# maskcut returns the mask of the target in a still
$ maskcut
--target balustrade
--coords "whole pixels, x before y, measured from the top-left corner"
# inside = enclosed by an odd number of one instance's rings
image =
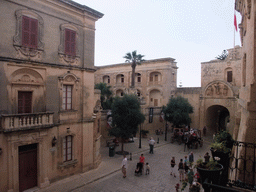
[[[54,124],[53,123],[53,112],[41,112],[39,113],[21,114],[5,114],[1,115],[1,126],[3,130],[7,130],[24,128],[39,127],[50,125]]]

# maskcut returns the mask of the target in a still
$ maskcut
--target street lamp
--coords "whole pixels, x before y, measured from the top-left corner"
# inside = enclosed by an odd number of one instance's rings
[[[140,123],[140,128],[139,132],[140,132],[139,144],[139,148],[141,148],[141,125]]]
[[[166,120],[165,133],[165,141],[167,141],[167,131],[168,127],[167,118],[165,118]],[[169,116],[168,112],[166,115],[165,113],[166,117],[170,117]]]

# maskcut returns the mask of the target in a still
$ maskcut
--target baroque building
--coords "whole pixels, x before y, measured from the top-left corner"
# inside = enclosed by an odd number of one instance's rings
[[[37,187],[44,188],[54,181],[65,177],[97,167],[102,160],[99,152],[100,142],[100,92],[94,89],[94,75],[95,71],[94,62],[95,22],[104,15],[88,7],[69,0],[0,0],[1,35],[0,42],[0,165],[0,191],[23,191],[30,188]]]
[[[135,84],[135,88],[130,88],[131,84],[131,78],[132,74],[131,69],[131,64],[127,63],[118,64],[112,65],[101,66],[97,66],[97,70],[95,74],[95,84],[103,82],[110,86],[115,97],[116,96],[123,96],[123,94],[132,92],[138,95],[142,105],[142,111],[145,115],[146,119],[143,124],[143,129],[153,132],[157,129],[165,129],[165,124],[161,118],[161,110],[163,105],[166,105],[170,97],[171,92],[176,89],[177,73],[177,68],[176,64],[175,59],[171,58],[162,58],[160,59],[147,60],[136,66]],[[107,127],[107,123],[105,122],[101,124],[103,137],[107,137]],[[102,116],[102,121],[106,121],[107,113],[106,111]]]
[[[237,108],[237,99],[239,96],[239,90],[241,86],[241,63],[242,59],[241,54],[241,46],[235,46],[237,47],[228,50],[228,55],[226,59],[222,60],[217,59],[206,62],[201,62],[201,87],[191,87],[177,88],[173,93],[175,96],[180,95],[188,99],[188,100],[194,108],[194,112],[191,116],[192,122],[190,126],[193,128],[197,128],[201,129],[205,126],[207,126],[208,131],[213,134],[214,133],[221,130],[228,130],[231,134],[235,133],[235,127],[237,120],[236,114]]]

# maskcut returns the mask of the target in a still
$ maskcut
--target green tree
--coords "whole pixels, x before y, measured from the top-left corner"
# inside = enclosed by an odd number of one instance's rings
[[[136,95],[131,94],[129,95],[126,94],[122,97],[115,97],[112,106],[112,129],[109,130],[110,135],[112,135],[121,139],[122,146],[121,150],[123,155],[124,150],[123,149],[123,145],[125,140],[133,136],[138,130],[138,125],[142,123],[145,119],[144,115],[141,112],[140,104],[138,99]]]
[[[228,51],[227,50],[223,50],[222,54],[217,56],[216,58],[220,60],[225,60],[226,59],[228,55]]]
[[[189,114],[193,113],[193,108],[189,102],[188,101],[188,100],[180,96],[179,96],[175,98],[174,97],[170,98],[169,102],[168,102],[167,106],[163,106],[163,111],[165,115],[165,120],[166,120],[171,123],[176,127],[180,127],[183,125],[188,125],[191,123],[191,119],[189,116]]]
[[[126,55],[122,58],[124,58],[127,60],[125,61],[131,63],[132,71],[132,76],[131,87],[134,87],[135,85],[135,70],[136,66],[141,64],[141,62],[145,61],[142,59],[144,56],[145,55],[137,54],[137,51],[136,50],[131,53],[130,52],[126,53]]]
[[[101,90],[101,98],[100,96],[101,101],[101,105],[104,110],[107,109],[111,109],[111,105],[113,100],[111,96],[112,96],[111,86],[109,86],[105,83],[101,83],[103,82],[99,83],[95,85],[95,89],[97,89]]]

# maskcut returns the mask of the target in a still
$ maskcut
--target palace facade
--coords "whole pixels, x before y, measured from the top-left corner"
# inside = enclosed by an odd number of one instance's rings
[[[94,75],[95,71],[94,62],[95,22],[104,15],[88,7],[69,0],[0,0],[1,35],[0,42],[0,165],[0,191],[22,191],[35,187],[44,188],[54,181],[68,176],[95,168],[102,161],[99,151],[100,143],[100,92],[94,89]]]

